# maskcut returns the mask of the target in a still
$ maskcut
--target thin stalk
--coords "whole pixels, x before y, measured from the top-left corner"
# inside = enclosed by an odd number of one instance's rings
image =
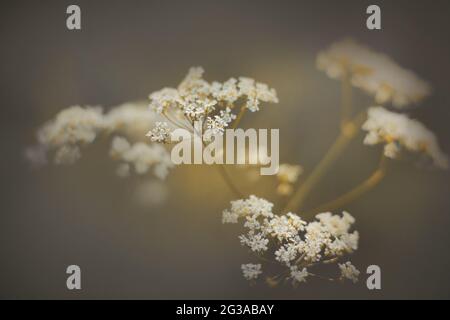
[[[349,72],[345,71],[344,75],[341,81],[341,127],[343,128],[351,118],[352,114],[353,105],[352,92],[352,86],[350,80]]]
[[[381,157],[379,164],[376,170],[365,180],[354,188],[339,197],[312,210],[313,213],[326,212],[341,208],[346,204],[351,202],[358,198],[367,192],[375,187],[385,176],[387,167],[386,162],[386,158],[383,153]]]
[[[235,129],[238,125],[240,122],[247,109],[245,106],[242,106],[239,113],[238,114],[231,127],[233,129]]]
[[[310,192],[319,182],[334,162],[346,148],[349,143],[356,135],[360,126],[365,118],[365,112],[364,112],[357,115],[344,126],[336,140],[322,159],[317,165],[306,179],[294,193],[290,200],[285,207],[283,211],[286,212],[300,209],[307,196]]]

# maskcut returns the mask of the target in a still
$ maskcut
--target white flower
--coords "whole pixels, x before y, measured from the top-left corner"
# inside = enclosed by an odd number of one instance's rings
[[[253,111],[258,111],[260,102],[278,102],[275,90],[270,88],[265,84],[255,82],[252,78],[240,78],[239,83],[235,78],[231,78],[224,83],[216,82],[210,83],[203,79],[204,70],[200,67],[193,67],[176,89],[172,88],[165,88],[149,95],[151,109],[166,116],[170,122],[176,126],[186,128],[179,123],[187,121],[190,127],[194,121],[202,121],[202,129],[206,129],[203,138],[204,141],[210,141],[213,135],[222,135],[225,129],[236,117],[231,111],[235,106],[234,104],[237,100],[241,99],[246,101],[245,107]],[[181,113],[183,119],[170,119],[173,114],[179,115]],[[161,142],[165,142],[162,137],[155,135],[154,141]]]
[[[104,121],[102,111],[102,109],[97,107],[89,107],[83,108],[79,106],[74,106],[61,111],[57,114],[54,120],[50,121],[41,128],[38,133],[38,139],[40,143],[49,147],[60,147],[67,144],[85,144],[92,143],[96,137],[98,132],[104,128]]]
[[[355,42],[349,39],[332,44],[327,50],[320,52],[317,58],[317,64],[318,68],[325,71],[330,78],[342,78],[348,74],[353,85],[362,89],[375,97],[376,102],[382,104],[390,101],[396,108],[401,108],[413,103],[417,103],[430,94],[431,90],[429,85],[424,81],[418,78],[413,72],[404,69],[387,56],[383,54],[375,52],[370,49]]]
[[[243,235],[239,236],[242,245],[244,245],[248,246],[251,250],[251,251],[258,252],[263,252],[267,250],[268,249],[267,245],[270,241],[266,238],[265,238],[263,234],[259,233],[253,233],[251,232],[246,235]]]
[[[237,223],[239,217],[237,213],[229,211],[230,210],[224,210],[222,216],[222,223]]]
[[[227,102],[230,106],[231,105],[239,98],[239,92],[236,85],[237,81],[235,78],[231,78],[222,84],[217,82],[213,82],[211,86],[211,91],[213,96],[217,99],[221,101]]]
[[[293,280],[294,283],[297,283],[306,282],[306,278],[307,278],[309,274],[306,268],[304,268],[301,270],[299,270],[297,266],[291,266],[290,269],[290,276]]]
[[[298,246],[294,243],[289,243],[282,246],[277,250],[275,252],[275,259],[280,262],[283,263],[288,266],[290,265],[290,262],[297,258],[298,252]]]
[[[303,225],[297,221],[295,224],[290,222],[292,221],[285,215],[281,216],[274,216],[270,221],[268,225],[269,231],[271,235],[275,237],[280,241],[287,240],[296,236],[301,229],[303,229]],[[294,216],[291,212],[290,215]]]
[[[273,215],[272,210],[273,204],[262,198],[259,198],[251,194],[248,199],[243,199],[239,200],[231,201],[231,206],[230,213],[238,217],[242,217],[251,216],[254,218],[258,218],[259,216],[266,217],[272,217]]]
[[[354,267],[350,261],[348,261],[342,264],[338,264],[340,269],[342,279],[348,279],[355,283],[359,280],[358,279],[360,272]]]
[[[341,216],[332,214],[328,212],[316,215],[316,221],[307,223],[294,213],[289,213],[282,215],[277,215],[272,212],[273,204],[263,199],[252,195],[247,199],[231,201],[231,208],[223,211],[222,223],[237,223],[242,217],[244,221],[244,226],[249,232],[239,236],[241,244],[250,248],[251,251],[262,254],[268,251],[273,252],[276,261],[280,262],[285,267],[290,268],[291,276],[295,283],[303,282],[309,274],[306,269],[318,263],[334,261],[334,259],[357,250],[358,246],[359,235],[357,231],[348,232],[356,220],[349,213],[344,211]]]
[[[266,84],[257,82],[253,79],[245,77],[240,77],[238,85],[239,91],[239,96],[245,96],[247,100],[246,106],[250,111],[254,112],[259,110],[259,105],[260,101],[278,103],[277,95],[275,90],[268,87]]]
[[[164,88],[149,95],[150,101],[150,109],[160,114],[165,112],[168,109],[172,107],[176,107],[181,100],[177,89],[171,88]]]
[[[116,158],[120,158],[123,154],[129,150],[131,146],[127,139],[117,136],[115,137],[114,137],[111,144],[110,153],[111,157]]]
[[[153,112],[149,111],[146,104],[138,102],[139,103],[125,103],[119,106],[112,108],[104,117],[105,127],[110,132],[120,133],[136,139],[142,138],[149,128],[155,121],[157,119],[157,115]]]
[[[147,144],[143,142],[139,142],[132,145],[124,138],[120,137],[115,137],[112,142],[110,153],[112,156],[126,163],[133,164],[136,174],[145,174],[153,165],[153,173],[159,178],[164,180],[167,175],[168,169],[174,166],[168,153],[165,148],[158,144]]]
[[[347,233],[351,226],[355,220],[349,213],[344,211],[342,217],[337,215],[333,215],[329,212],[317,214],[315,219],[319,220],[322,225],[326,227],[327,231],[334,236],[340,236]]]
[[[261,264],[254,264],[251,263],[247,264],[242,264],[241,267],[243,274],[244,278],[248,280],[252,280],[257,279],[262,272],[261,269]]]
[[[435,135],[422,124],[418,121],[409,118],[405,115],[392,112],[387,110],[382,107],[371,107],[368,111],[368,120],[363,124],[362,129],[368,132],[365,138],[364,143],[368,145],[372,145],[385,142],[384,153],[387,157],[396,158],[400,151],[400,147],[412,152],[427,154],[433,161],[436,166],[443,169],[448,169],[448,161],[447,157],[441,150],[437,142]]]
[[[150,137],[151,141],[154,142],[161,142],[166,143],[170,142],[171,130],[169,126],[166,122],[155,122],[155,127],[146,134],[146,136]]]

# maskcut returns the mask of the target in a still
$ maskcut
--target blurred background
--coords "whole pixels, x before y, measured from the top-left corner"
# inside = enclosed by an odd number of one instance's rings
[[[410,113],[437,134],[442,150],[450,154],[450,92],[448,87],[450,44],[448,40],[450,5],[449,1],[376,1],[382,11],[382,31],[367,31],[365,10],[373,1],[111,1],[3,1],[0,9],[1,63],[1,129],[0,298],[76,299],[81,298],[202,299],[373,299],[450,298],[450,232],[450,182],[448,172],[419,168],[410,161],[390,161],[388,175],[377,188],[345,208],[357,218],[356,228],[361,233],[360,247],[351,260],[364,273],[360,283],[342,285],[313,280],[295,289],[288,284],[271,289],[261,282],[251,287],[241,276],[240,264],[254,261],[236,237],[242,232],[238,226],[221,224],[221,212],[234,198],[214,168],[209,166],[187,166],[175,168],[169,175],[167,200],[161,204],[144,205],[136,199],[135,188],[143,178],[119,179],[114,175],[115,164],[107,156],[109,143],[101,142],[86,149],[77,165],[66,167],[49,166],[33,171],[23,158],[23,148],[34,143],[36,129],[62,109],[75,104],[113,106],[127,101],[145,99],[149,93],[166,86],[177,86],[190,66],[202,65],[207,80],[223,81],[233,76],[249,76],[276,88],[280,101],[279,105],[264,105],[261,111],[244,118],[242,127],[280,128],[280,162],[300,163],[308,174],[337,136],[339,125],[340,84],[316,69],[315,58],[318,51],[347,36],[388,55],[432,84],[434,94]],[[342,193],[368,176],[377,165],[380,148],[363,146],[360,134],[307,201],[309,209]],[[240,168],[229,167],[230,172],[246,192],[266,197],[280,207],[273,178],[267,177],[255,184],[245,180]],[[365,268],[373,263],[382,268],[382,290],[370,292],[365,285]],[[80,265],[82,272],[82,291],[69,291],[66,287],[66,267],[71,264]],[[66,9],[69,4],[79,4],[82,14],[82,31],[66,30]],[[371,105],[371,98],[355,89],[355,104],[362,108]]]

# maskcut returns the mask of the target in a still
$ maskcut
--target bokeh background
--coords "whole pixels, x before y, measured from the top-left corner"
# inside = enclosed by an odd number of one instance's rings
[[[283,162],[302,164],[307,172],[316,164],[338,134],[340,85],[315,68],[315,57],[318,51],[347,36],[389,55],[401,65],[414,71],[433,85],[433,95],[410,113],[436,132],[444,152],[450,153],[450,93],[448,85],[450,44],[448,40],[450,7],[449,1],[375,1],[382,9],[382,31],[368,31],[365,26],[367,1],[78,1],[3,1],[0,8],[1,125],[0,298],[77,299],[82,298],[205,299],[309,299],[450,298],[450,232],[450,182],[448,172],[420,168],[408,161],[390,161],[388,175],[376,189],[345,208],[357,218],[356,227],[361,235],[360,248],[351,259],[363,272],[368,265],[376,264],[382,267],[382,291],[369,291],[365,286],[365,278],[357,285],[341,285],[312,281],[296,289],[288,285],[269,289],[263,282],[251,287],[241,276],[240,264],[255,261],[238,242],[239,226],[221,225],[221,212],[233,197],[213,167],[205,166],[186,166],[174,169],[167,180],[169,191],[167,202],[159,206],[145,207],[133,201],[138,178],[120,180],[113,174],[115,165],[107,156],[108,143],[101,142],[85,150],[81,162],[69,167],[50,166],[33,171],[23,158],[23,149],[34,142],[36,128],[60,110],[73,104],[113,106],[126,101],[144,99],[154,90],[178,84],[190,66],[203,65],[208,80],[225,80],[232,76],[250,76],[277,89],[281,104],[264,106],[261,112],[246,117],[241,125],[281,129],[280,155]],[[307,207],[332,199],[369,175],[377,163],[380,149],[363,146],[360,135],[308,200]],[[240,168],[228,168],[245,190],[278,202],[272,179],[267,178],[255,184],[245,182]],[[65,26],[66,6],[77,3],[82,9],[82,31],[68,31]],[[82,291],[66,290],[66,266],[76,264],[82,268]],[[362,108],[371,104],[371,98],[356,90],[356,103]]]

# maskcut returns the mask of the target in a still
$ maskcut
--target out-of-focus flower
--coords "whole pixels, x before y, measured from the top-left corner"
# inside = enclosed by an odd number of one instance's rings
[[[279,166],[279,170],[277,174],[277,178],[279,182],[277,189],[277,193],[281,195],[286,196],[292,193],[293,187],[292,185],[298,180],[299,175],[301,175],[304,169],[299,165],[282,164]]]
[[[145,134],[152,125],[160,118],[156,113],[149,111],[146,103],[142,102],[138,102],[134,103],[125,103],[116,107],[113,107],[109,112],[104,115],[104,120],[107,130],[112,133],[120,133],[130,138],[138,140],[142,140]]]
[[[38,146],[33,147],[36,151],[39,146],[40,153],[54,152],[53,156],[55,164],[74,164],[81,156],[81,146],[93,143],[99,134],[110,135],[114,133],[118,133],[135,140],[143,140],[147,131],[160,117],[153,112],[149,111],[145,103],[139,103],[126,103],[113,108],[106,114],[98,107],[87,107],[73,106],[59,112],[54,119],[42,126],[38,132]],[[125,137],[114,137],[110,152],[111,156],[126,162],[118,166],[117,174],[123,178],[129,175],[129,164],[133,164],[136,172],[140,174],[146,173],[151,165],[155,175],[162,179],[166,177],[169,169],[173,166],[168,151],[160,145],[141,142],[131,145]],[[170,130],[169,126],[157,125],[159,141]],[[34,152],[34,157],[29,150],[27,156],[31,161],[36,162],[38,153]]]
[[[418,121],[410,118],[404,114],[400,114],[386,110],[382,107],[371,107],[368,111],[368,118],[361,128],[368,132],[364,140],[364,144],[371,145],[375,145],[380,143],[384,143],[384,153],[386,157],[392,158],[396,158],[400,152],[402,148],[412,152],[420,153],[428,155],[436,166],[443,169],[448,169],[448,158],[441,150],[434,134]]]
[[[299,176],[303,171],[303,168],[299,165],[282,164],[279,166],[279,170],[277,174],[277,177],[281,182],[294,183],[296,182]]]
[[[320,70],[324,70],[329,77],[339,79],[348,76],[354,86],[362,89],[375,97],[375,101],[380,104],[391,102],[394,107],[401,108],[405,107],[413,103],[417,103],[430,94],[431,90],[429,84],[418,77],[412,72],[401,67],[386,55],[373,51],[367,47],[359,44],[351,40],[347,39],[333,44],[326,50],[319,53],[317,59],[317,65]]]
[[[241,267],[243,274],[244,278],[248,280],[253,280],[257,279],[262,272],[261,269],[261,264],[254,264],[251,263],[247,264],[242,264]]]
[[[87,107],[83,108],[79,106],[74,106],[61,111],[57,114],[54,120],[48,122],[38,131],[38,141],[43,145],[54,148],[58,148],[65,145],[88,144],[93,142],[99,131],[105,128],[104,117],[103,119],[102,109],[98,107]]]
[[[149,144],[142,142],[138,142],[132,145],[123,137],[114,137],[111,147],[110,154],[115,158],[129,164],[132,164],[137,174],[146,174],[151,167],[153,167],[153,173],[159,178],[164,180],[167,175],[169,169],[174,166],[173,162],[171,161],[170,157],[165,148],[158,144]]]
[[[348,261],[342,264],[338,264],[341,272],[341,279],[346,279],[350,280],[354,283],[356,283],[358,280],[358,276],[359,278],[360,271],[355,268],[350,261]]]

